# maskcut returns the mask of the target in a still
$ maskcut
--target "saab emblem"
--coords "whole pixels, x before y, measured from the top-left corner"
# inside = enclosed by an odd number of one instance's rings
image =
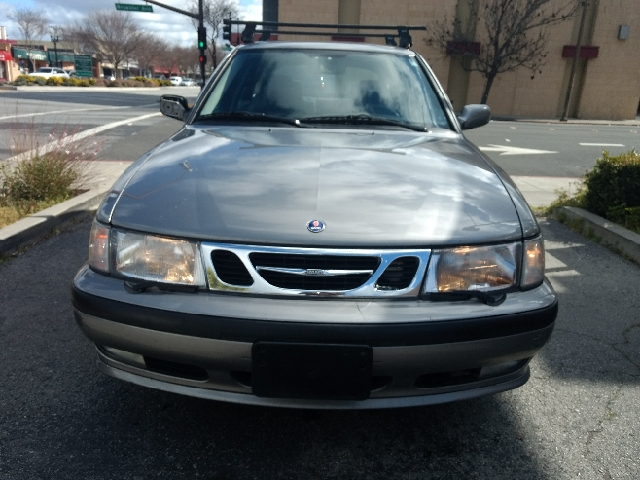
[[[313,233],[317,233],[322,232],[325,228],[325,223],[319,220],[312,220],[308,222],[307,222],[306,226],[309,231]]]

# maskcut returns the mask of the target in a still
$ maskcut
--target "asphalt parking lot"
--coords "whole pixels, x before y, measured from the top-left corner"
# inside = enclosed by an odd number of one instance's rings
[[[0,461],[0,479],[187,479],[338,478],[605,479],[639,479],[640,425],[640,268],[552,220],[541,220],[547,243],[548,274],[559,295],[560,311],[552,340],[532,363],[532,379],[521,388],[490,397],[432,407],[371,411],[302,411],[249,407],[190,398],[137,387],[97,373],[93,349],[74,323],[68,290],[72,277],[85,260],[89,223],[83,222],[0,265]]]

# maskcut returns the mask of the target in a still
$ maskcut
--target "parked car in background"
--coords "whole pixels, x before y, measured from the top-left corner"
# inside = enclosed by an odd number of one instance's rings
[[[113,75],[109,74],[103,74],[102,77],[105,81],[115,81],[116,79],[117,78]]]
[[[182,77],[178,76],[171,76],[169,79],[171,83],[172,86],[179,86],[182,81]]]
[[[40,67],[35,72],[28,74],[31,76],[38,77],[42,77],[46,78],[55,77],[69,78],[69,74],[63,69],[54,67]]]
[[[195,86],[196,84],[194,80],[190,78],[183,78],[181,82],[180,81],[180,86]]]
[[[89,260],[73,280],[74,317],[85,335],[96,345],[99,370],[122,380],[175,393],[246,404],[306,408],[378,408],[415,406],[462,400],[519,387],[529,379],[529,361],[550,339],[558,308],[557,297],[545,275],[543,238],[535,217],[510,177],[466,138],[463,131],[488,124],[491,110],[485,105],[466,105],[457,116],[433,72],[421,55],[407,49],[369,44],[280,42],[240,45],[226,59],[191,106],[186,97],[170,93],[161,97],[160,112],[185,123],[183,127],[128,168],[99,206],[90,235]]]
[[[65,71],[69,76],[70,77],[77,77],[75,70],[73,70],[65,69]]]

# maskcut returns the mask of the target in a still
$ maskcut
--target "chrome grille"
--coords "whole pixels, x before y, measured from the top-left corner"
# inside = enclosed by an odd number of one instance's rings
[[[430,250],[387,250],[277,247],[224,244],[203,242],[201,246],[210,290],[267,295],[305,295],[359,297],[366,298],[373,297],[418,296],[430,254]]]
[[[343,291],[355,289],[363,284],[375,271],[381,262],[379,257],[354,256],[342,255],[256,253],[251,253],[249,257],[254,267],[263,278],[270,284],[279,288],[301,290],[332,291]]]

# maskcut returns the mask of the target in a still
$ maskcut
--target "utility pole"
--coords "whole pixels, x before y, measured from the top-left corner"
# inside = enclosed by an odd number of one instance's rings
[[[582,39],[588,6],[588,1],[582,1],[582,12],[577,41],[576,48],[573,59],[565,101],[560,121],[566,122],[567,120],[569,106],[573,88],[573,85],[582,44]]]
[[[144,0],[144,1],[181,14],[197,20],[198,22],[198,41],[199,55],[200,71],[202,82],[201,89],[204,89],[205,80],[206,48],[206,30],[204,26],[203,5],[203,0],[198,0],[198,14],[196,14],[174,7],[167,5],[155,0]],[[204,41],[201,47],[201,35],[204,35]]]

